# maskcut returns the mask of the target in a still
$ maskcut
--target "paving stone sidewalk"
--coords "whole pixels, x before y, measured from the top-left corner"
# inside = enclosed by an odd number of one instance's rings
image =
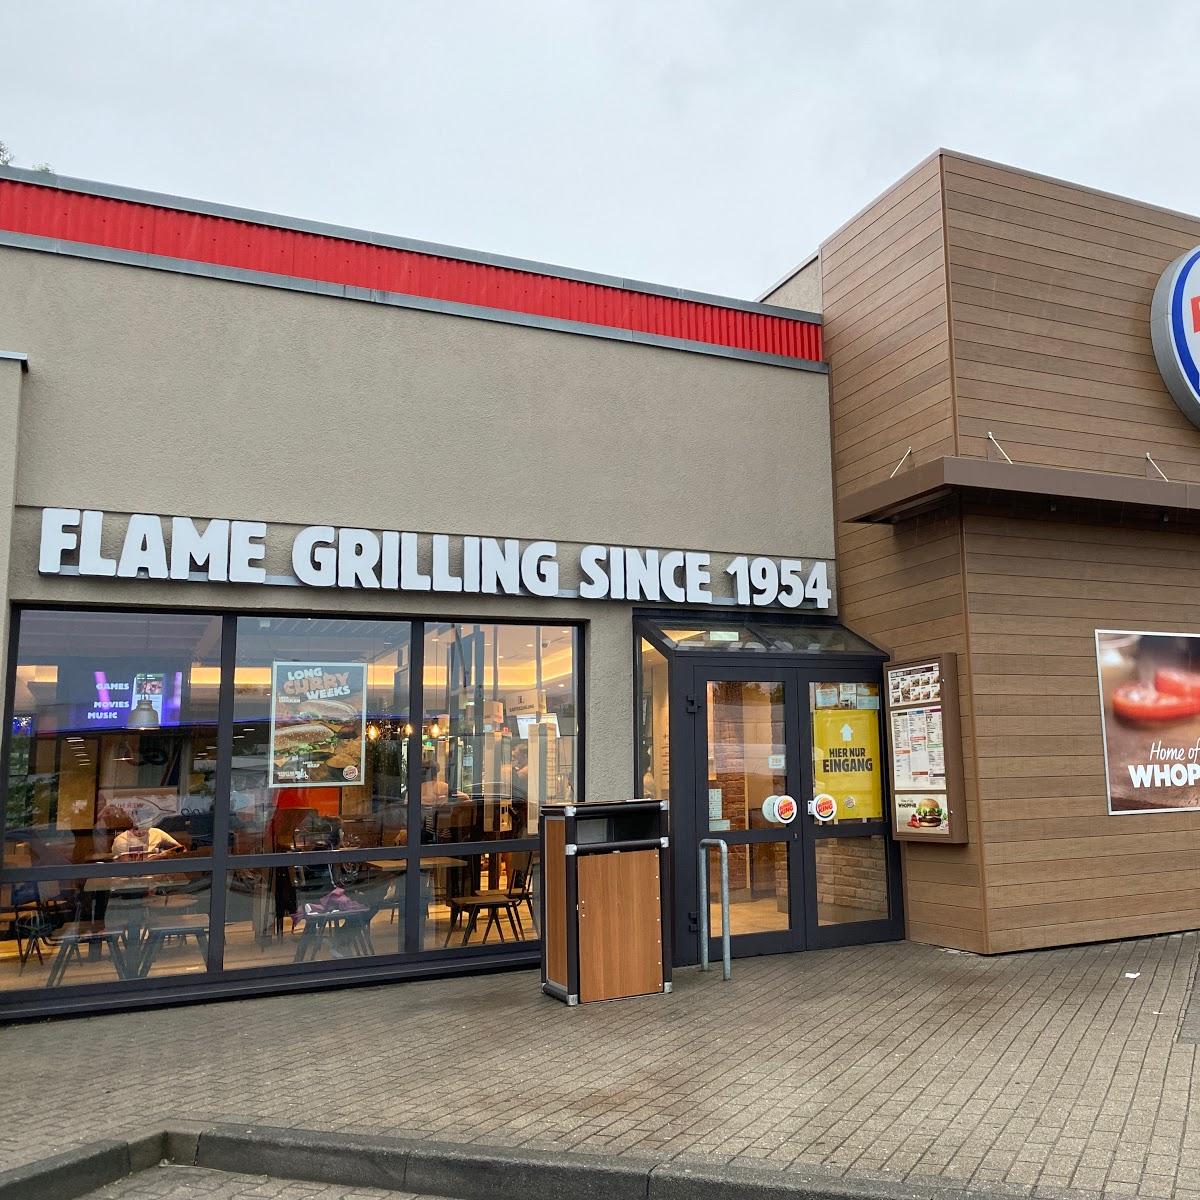
[[[266,1177],[224,1172],[195,1167],[171,1165],[150,1169],[86,1194],[81,1200],[433,1200],[406,1192],[270,1179]]]
[[[677,973],[674,995],[570,1009],[540,995],[533,972],[355,989],[15,1026],[0,1030],[0,1068],[8,1119],[0,1124],[0,1167],[17,1165],[78,1144],[173,1118],[421,1137],[439,1141],[775,1167],[818,1167],[836,1177],[937,1182],[1032,1197],[1130,1196],[1200,1200],[1200,1082],[1196,1044],[1178,1038],[1200,947],[1195,933],[985,959],[904,942],[735,962],[732,982],[693,970]]]

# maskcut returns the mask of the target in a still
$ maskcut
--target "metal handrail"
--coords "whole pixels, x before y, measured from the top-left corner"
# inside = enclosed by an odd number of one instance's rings
[[[699,841],[698,861],[700,884],[699,911],[701,952],[701,971],[709,970],[709,902],[708,847],[718,847],[720,856],[721,884],[722,945],[723,980],[728,981],[731,977],[728,845],[723,839],[705,838]]]

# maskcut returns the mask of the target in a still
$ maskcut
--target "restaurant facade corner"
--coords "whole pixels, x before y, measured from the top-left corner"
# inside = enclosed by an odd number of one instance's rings
[[[967,841],[960,845],[904,843],[907,936],[926,942],[989,954],[1190,929],[1200,925],[1200,729],[1193,697],[1200,682],[1197,490],[1200,474],[1196,360],[1200,345],[1199,219],[949,151],[938,151],[825,241],[816,260],[765,299],[819,292],[830,369],[840,617],[900,660],[952,654],[956,661]]]
[[[1200,915],[1200,607],[1190,596],[1200,433],[1187,417],[1189,334],[1176,317],[1192,294],[1200,221],[957,154],[939,151],[826,241],[812,258],[754,303],[12,168],[0,169],[0,469],[9,536],[0,540],[5,695],[0,863],[0,1015],[17,1017],[532,965],[545,916],[537,823],[547,810],[642,797],[667,808],[664,915],[675,966],[698,961],[700,840],[726,843],[734,954],[789,952],[903,937],[985,953],[1194,928]],[[721,931],[716,869],[709,870],[709,929]]]

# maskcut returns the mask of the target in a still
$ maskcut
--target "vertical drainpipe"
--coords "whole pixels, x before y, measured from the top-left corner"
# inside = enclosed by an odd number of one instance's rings
[[[7,681],[7,655],[9,632],[11,553],[15,530],[16,477],[20,426],[20,407],[23,377],[28,371],[27,356],[20,353],[0,350],[0,623],[0,681]]]

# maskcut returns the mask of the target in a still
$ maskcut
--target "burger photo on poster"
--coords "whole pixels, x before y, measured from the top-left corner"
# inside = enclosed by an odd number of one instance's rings
[[[945,822],[945,813],[939,800],[934,797],[927,796],[921,798],[917,803],[914,810],[908,819],[907,826],[913,829],[933,829],[940,828]]]
[[[1200,809],[1200,634],[1150,631],[1096,630],[1096,653],[1109,809],[1111,814]]]

